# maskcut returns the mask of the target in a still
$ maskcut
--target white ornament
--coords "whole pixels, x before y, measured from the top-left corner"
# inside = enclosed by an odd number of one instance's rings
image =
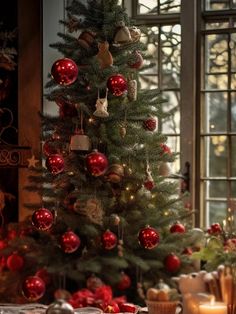
[[[98,98],[96,102],[96,109],[93,114],[94,116],[101,117],[101,118],[108,117],[109,115],[108,111],[107,110],[108,105],[107,96],[107,91],[106,89],[106,94],[105,98],[100,98],[99,89],[98,91]]]

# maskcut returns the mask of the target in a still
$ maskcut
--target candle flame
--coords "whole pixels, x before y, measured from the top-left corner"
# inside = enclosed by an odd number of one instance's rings
[[[214,306],[215,302],[215,296],[211,296],[210,303],[211,306]]]

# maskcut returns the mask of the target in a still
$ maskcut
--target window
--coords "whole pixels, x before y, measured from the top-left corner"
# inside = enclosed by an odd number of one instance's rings
[[[148,45],[148,49],[156,54],[157,60],[156,73],[142,73],[143,84],[151,88],[154,84],[162,91],[168,101],[165,106],[166,110],[173,110],[171,118],[163,122],[161,131],[169,137],[169,143],[173,150],[181,152],[180,158],[175,165],[174,171],[183,171],[186,160],[190,165],[190,192],[189,205],[196,210],[195,221],[196,225],[205,226],[217,221],[222,222],[229,213],[236,208],[236,166],[233,162],[236,148],[236,20],[236,0],[230,0],[170,0],[133,0],[132,15],[138,23],[148,26],[148,35],[146,41]]]
[[[236,2],[228,0],[223,1],[209,0],[204,2],[203,17],[201,34],[203,57],[201,80],[201,128],[200,132],[201,142],[201,187],[203,215],[206,224],[208,225],[215,221],[223,221],[228,213],[228,211],[236,210],[236,165],[234,161],[236,150],[236,42],[235,15],[231,15],[236,7]]]

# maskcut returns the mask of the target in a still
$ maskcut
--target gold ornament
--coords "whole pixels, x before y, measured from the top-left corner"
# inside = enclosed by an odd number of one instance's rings
[[[97,55],[96,56],[100,65],[100,68],[103,69],[107,68],[113,65],[113,59],[112,55],[109,50],[109,44],[106,40],[105,42],[102,42],[98,43],[98,49],[99,51]]]
[[[127,132],[126,125],[120,125],[119,133],[120,133],[121,138],[124,138],[125,137]]]
[[[129,29],[125,24],[123,21],[121,21],[118,28],[114,38],[114,42],[117,44],[123,44],[131,42],[132,39],[131,36]]]
[[[171,172],[171,168],[169,164],[170,163],[165,162],[161,162],[158,169],[158,174],[161,176],[167,177],[170,176]]]
[[[133,27],[129,27],[129,29],[131,37],[132,42],[137,42],[139,41],[141,37],[141,33],[140,29],[139,29],[135,26],[131,26]]]

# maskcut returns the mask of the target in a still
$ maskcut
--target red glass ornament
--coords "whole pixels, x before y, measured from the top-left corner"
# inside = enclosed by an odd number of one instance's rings
[[[162,149],[162,154],[167,153],[167,154],[171,154],[171,150],[166,144],[162,143],[160,145]]]
[[[143,184],[144,184],[144,186],[147,190],[151,191],[155,186],[155,182],[153,180],[147,179],[146,179]]]
[[[62,156],[58,154],[55,154],[48,156],[46,160],[45,164],[49,172],[50,172],[54,175],[58,174],[64,171],[64,160]]]
[[[170,232],[173,233],[185,233],[186,230],[184,225],[179,222],[177,222],[173,224],[170,228]]]
[[[47,158],[50,155],[56,154],[61,152],[62,150],[62,142],[60,140],[60,136],[56,133],[52,135],[52,137],[45,141],[42,148],[43,152],[43,153]]]
[[[109,77],[107,82],[107,86],[110,92],[115,96],[120,96],[127,92],[127,82],[124,76],[120,74],[116,74]]]
[[[40,270],[39,268],[35,274],[35,276],[36,276],[42,279],[45,284],[47,285],[51,283],[51,277],[47,270],[48,269],[42,268]]]
[[[117,286],[118,289],[121,290],[125,290],[129,288],[130,288],[131,284],[131,280],[129,276],[123,272],[121,274],[121,278]]]
[[[6,257],[5,256],[1,256],[0,259],[0,271],[3,271],[6,267],[7,266],[6,263]]]
[[[7,235],[7,239],[10,240],[14,240],[17,236],[17,231],[14,229],[10,229],[9,231],[8,229]]]
[[[107,170],[108,166],[108,162],[107,157],[103,154],[95,150],[94,151],[86,156],[86,164],[87,168],[91,175],[95,176],[95,177],[103,175]]]
[[[133,52],[132,61],[128,62],[128,64],[130,68],[139,69],[142,67],[143,63],[143,58],[140,52],[136,51]]]
[[[22,269],[24,265],[24,261],[23,257],[19,255],[16,253],[12,253],[7,259],[6,264],[9,270],[14,271],[18,271]]]
[[[53,224],[54,219],[53,215],[51,211],[45,208],[41,208],[41,209],[35,211],[32,216],[32,223],[38,230],[42,230],[44,231],[50,229]]]
[[[140,245],[145,248],[148,249],[152,249],[156,247],[159,243],[160,238],[157,230],[149,226],[146,227],[140,230],[138,237]]]
[[[54,79],[56,82],[57,83],[63,85],[70,85],[76,81],[78,74],[78,68],[75,62],[72,60],[68,58],[63,58],[54,62],[54,63],[51,69],[51,74]]]
[[[30,301],[36,301],[38,300],[44,295],[45,291],[45,285],[44,281],[40,278],[36,276],[28,276],[24,281],[22,285],[22,292],[25,298]]]
[[[72,253],[76,251],[79,247],[81,242],[79,237],[73,232],[72,231],[68,231],[64,233],[61,238],[60,243],[62,250],[66,253]]]
[[[167,255],[164,261],[164,265],[166,270],[171,273],[174,273],[178,271],[181,265],[181,261],[180,261],[179,257],[172,253],[168,255]]]
[[[208,233],[211,234],[221,234],[222,232],[222,228],[220,224],[218,223],[213,223],[208,230]]]
[[[147,118],[144,122],[143,120],[143,125],[144,129],[148,131],[152,131],[152,132],[156,130],[157,128],[157,118],[155,117],[151,117]]]
[[[120,304],[120,309],[122,313],[136,313],[137,311],[137,306],[131,303],[124,303]]]
[[[59,114],[60,118],[64,118],[68,117],[73,118],[71,117],[76,117],[78,116],[78,112],[75,106],[75,104],[69,101],[64,100],[60,99],[61,100],[57,100],[56,103],[59,107]]]
[[[102,239],[101,237],[102,244],[104,249],[109,250],[113,249],[117,244],[117,237],[114,233],[109,230],[105,231],[102,235]]]

